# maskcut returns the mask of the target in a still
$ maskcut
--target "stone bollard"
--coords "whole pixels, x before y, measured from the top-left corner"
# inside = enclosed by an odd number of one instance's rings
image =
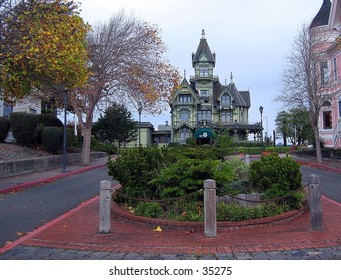
[[[99,222],[99,232],[102,233],[109,233],[110,231],[110,221],[111,203],[112,199],[111,190],[111,182],[109,181],[101,181],[100,184],[100,201]]]
[[[251,160],[250,162],[250,155],[248,154],[245,155],[245,160],[244,160],[246,164],[250,164]]]
[[[315,230],[319,231],[323,229],[322,205],[321,200],[320,187],[320,183],[319,176],[315,174],[313,174],[308,177],[309,191],[309,200],[310,218],[311,226],[312,230]]]
[[[204,181],[204,227],[205,237],[210,237],[208,238],[216,237],[217,233],[216,209],[216,182],[213,180],[209,179]]]

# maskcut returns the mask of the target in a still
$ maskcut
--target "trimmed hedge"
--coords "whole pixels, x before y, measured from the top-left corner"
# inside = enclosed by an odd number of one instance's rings
[[[61,128],[59,127],[52,126],[50,127],[46,127],[43,131],[42,136],[43,144],[46,150],[52,153],[56,153],[58,150],[62,145],[63,136],[63,132]]]
[[[0,118],[0,142],[5,142],[3,141],[7,138],[10,128],[10,122],[7,118],[1,117]]]
[[[36,117],[35,115],[23,112],[15,112],[10,114],[10,123],[13,135],[13,136],[18,144],[24,146],[30,145],[34,143],[36,139],[36,135],[35,131],[37,126],[37,122]]]

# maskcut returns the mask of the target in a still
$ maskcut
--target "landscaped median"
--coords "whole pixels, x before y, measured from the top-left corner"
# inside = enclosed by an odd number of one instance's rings
[[[159,226],[166,229],[168,228],[191,232],[192,231],[204,231],[204,222],[175,221],[137,216],[124,209],[114,202],[111,208],[112,218],[118,218],[122,219],[127,222],[133,224],[139,224],[147,226],[151,228],[155,228]],[[294,210],[272,217],[263,218],[243,221],[233,222],[217,222],[217,228],[224,231],[235,230],[249,228],[256,228],[281,224],[289,222],[305,213],[309,207],[305,207],[299,210]]]

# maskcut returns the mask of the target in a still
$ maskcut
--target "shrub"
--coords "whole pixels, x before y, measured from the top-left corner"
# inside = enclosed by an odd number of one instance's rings
[[[45,126],[46,127],[52,126],[59,127],[63,127],[63,122],[59,119],[53,115],[51,114],[40,114],[36,115],[38,125],[39,124],[41,124]]]
[[[36,133],[36,140],[38,144],[42,144],[43,143],[42,136],[43,130],[47,127],[63,127],[63,125],[62,121],[58,119],[58,118],[51,114],[38,114],[40,115],[36,115],[37,122]]]
[[[169,150],[164,148],[160,149],[153,147],[139,147],[137,148],[120,150],[120,156],[114,161],[109,160],[108,165],[110,175],[121,183],[122,187],[120,191],[122,193],[133,197],[148,198],[158,197],[158,190],[148,185],[148,182],[152,180],[155,174],[160,171],[160,169],[173,160],[169,153]]]
[[[46,150],[52,153],[56,153],[58,150],[62,145],[63,136],[63,132],[61,128],[59,127],[55,127],[51,126],[53,127],[46,127],[43,131],[42,136],[43,144]]]
[[[159,191],[162,198],[180,197],[198,190],[202,189],[204,180],[213,178],[214,171],[219,163],[219,160],[202,160],[196,159],[180,158],[174,163],[162,169],[149,184]]]
[[[155,202],[140,202],[136,207],[134,210],[134,214],[136,215],[148,217],[152,218],[156,218],[160,217],[163,213],[163,210],[159,203]]]
[[[17,143],[24,146],[29,145],[35,143],[36,137],[35,130],[37,125],[36,116],[32,114],[21,112],[15,112],[10,114],[10,123],[12,130],[13,135]]]
[[[7,138],[9,130],[10,130],[10,122],[7,118],[1,117],[0,118],[0,142],[5,142],[3,141]]]
[[[226,203],[221,203],[217,205],[217,220],[222,221],[238,221],[255,219],[269,217],[273,216],[278,215],[284,212],[284,208],[274,203],[266,204],[261,204],[251,208],[243,207],[236,203],[224,204]]]
[[[267,198],[275,197],[287,194],[289,191],[297,189],[301,186],[302,176],[300,172],[300,166],[291,157],[281,158],[275,154],[270,154],[270,155],[262,157],[261,160],[252,162],[250,167],[251,179],[253,186],[260,191],[265,192]]]
[[[103,143],[98,140],[97,139],[93,137],[91,140],[91,149],[94,151],[106,152],[106,153],[111,155],[116,154],[118,150],[116,146],[113,144]]]

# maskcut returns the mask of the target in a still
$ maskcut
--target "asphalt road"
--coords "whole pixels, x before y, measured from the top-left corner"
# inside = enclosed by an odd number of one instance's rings
[[[107,175],[107,167],[103,167],[80,174],[60,179],[54,182],[15,193],[11,193],[0,197],[0,247],[2,247],[8,242],[15,241],[27,233],[32,231],[36,228],[39,227],[76,207],[83,202],[88,200],[99,194],[100,181],[113,179]]]
[[[339,203],[341,203],[341,173],[319,169],[309,167],[305,166],[301,166],[302,180],[303,184],[309,183],[308,182],[308,176],[314,174],[318,175],[320,179],[320,187],[321,195],[323,195]]]

